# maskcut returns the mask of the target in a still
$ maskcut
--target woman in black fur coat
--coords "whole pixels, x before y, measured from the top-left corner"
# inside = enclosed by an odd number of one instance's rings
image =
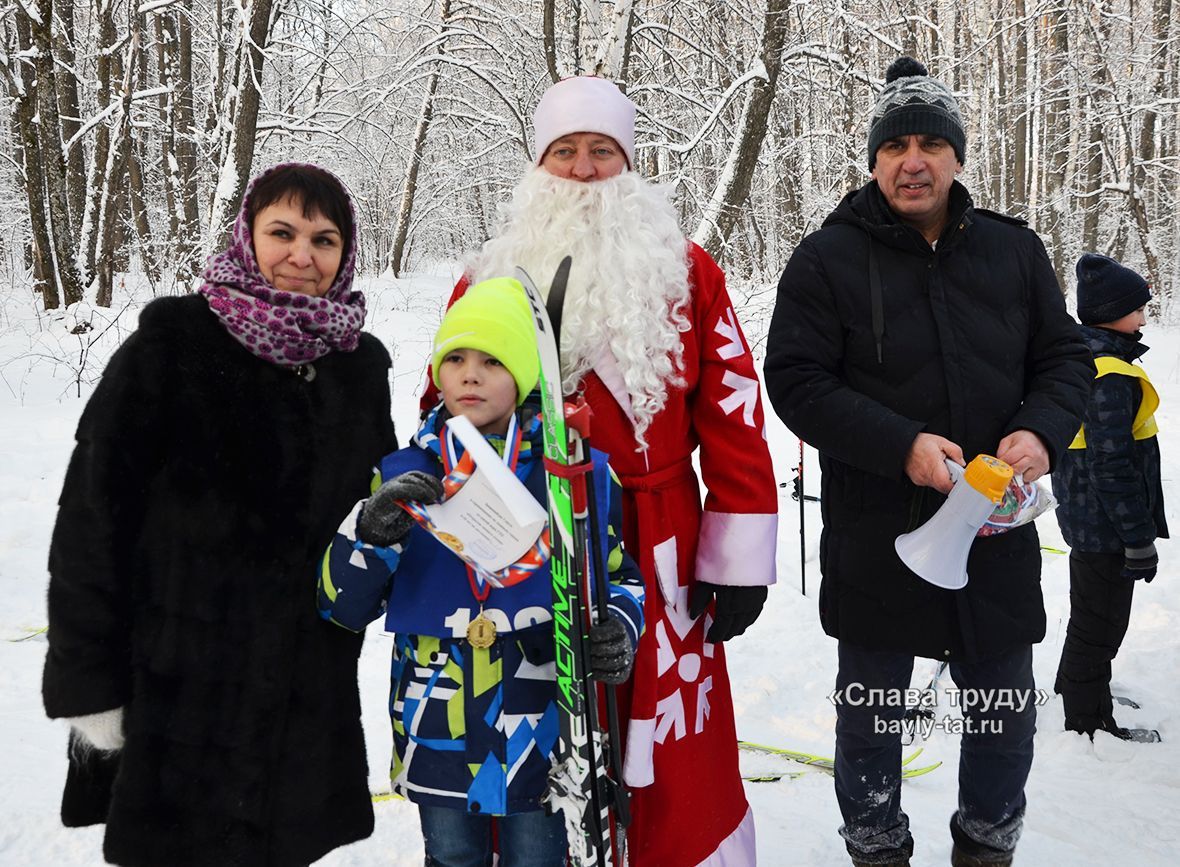
[[[270,169],[251,182],[228,249],[209,260],[200,293],[153,301],[142,312],[139,328],[113,356],[80,421],[50,550],[49,645],[42,690],[47,714],[71,723],[70,763],[61,813],[66,826],[107,823],[103,854],[112,863],[128,865],[301,865],[371,833],[373,825],[356,677],[361,638],[319,620],[314,606],[318,563],[343,515],[366,493],[376,459],[397,447],[390,415],[387,352],[374,337],[362,332],[364,297],[352,288],[356,248],[353,205],[339,180],[319,167],[287,163]]]

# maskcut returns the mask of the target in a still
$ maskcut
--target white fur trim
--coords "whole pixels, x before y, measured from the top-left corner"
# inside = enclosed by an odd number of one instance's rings
[[[671,536],[653,547],[653,555],[657,577],[657,583],[666,607],[675,608],[678,601],[677,593],[678,585],[678,555],[675,536]]]
[[[727,837],[710,856],[700,863],[699,867],[755,867],[757,861],[755,827],[752,808],[748,808],[747,813],[732,834]]]
[[[71,718],[66,720],[77,734],[88,744],[96,749],[109,752],[121,749],[124,743],[123,724],[123,707],[102,712]]]
[[[653,551],[658,586],[665,605],[666,622],[672,625],[681,642],[684,640],[696,621],[689,614],[689,587],[679,585],[678,552],[675,535],[656,545]],[[676,657],[665,634],[663,642],[668,643],[667,653],[673,661]],[[661,664],[658,671],[662,675],[667,667]],[[664,624],[662,620],[657,626],[657,636]]]
[[[597,133],[609,136],[618,143],[626,155],[629,167],[634,167],[634,128],[636,109],[634,103],[621,92],[617,85],[603,78],[591,76],[578,76],[564,79],[552,85],[541,98],[534,113],[535,161],[539,165],[549,146],[563,136],[581,132]]]
[[[651,785],[654,781],[654,760],[655,730],[656,720],[652,719],[631,719],[629,723],[623,775],[624,782],[630,787],[639,788]]]
[[[770,585],[776,582],[776,548],[778,515],[774,514],[721,513],[705,511],[702,516],[695,570],[697,579],[714,584],[736,586],[757,586]]]
[[[633,428],[637,425],[637,421],[632,410],[631,402],[624,379],[613,354],[608,347],[603,347],[598,357],[593,364],[593,369],[608,390],[619,405],[630,422]]]

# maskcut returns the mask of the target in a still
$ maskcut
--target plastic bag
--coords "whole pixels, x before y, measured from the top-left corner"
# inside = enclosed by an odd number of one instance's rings
[[[977,532],[976,537],[982,537],[1000,534],[1033,521],[1042,514],[1056,508],[1057,502],[1049,488],[1035,482],[1025,483],[1021,474],[1017,473],[1007,487],[1003,499],[995,508]],[[964,468],[947,459],[947,466],[956,484],[963,477]]]

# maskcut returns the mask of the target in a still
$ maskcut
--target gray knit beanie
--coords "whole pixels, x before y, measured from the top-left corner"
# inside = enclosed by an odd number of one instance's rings
[[[899,136],[915,134],[935,135],[943,138],[950,143],[960,164],[964,163],[966,138],[962,119],[957,101],[947,85],[929,76],[926,67],[911,57],[900,57],[892,63],[886,73],[886,84],[879,95],[871,118],[868,145],[868,164],[871,171],[875,165],[877,151],[884,142]]]

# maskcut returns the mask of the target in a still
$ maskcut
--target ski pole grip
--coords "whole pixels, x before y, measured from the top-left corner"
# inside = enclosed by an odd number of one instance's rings
[[[591,423],[593,414],[590,406],[580,394],[575,402],[565,402],[564,407],[565,421],[567,428],[571,429],[584,439],[590,438]]]

